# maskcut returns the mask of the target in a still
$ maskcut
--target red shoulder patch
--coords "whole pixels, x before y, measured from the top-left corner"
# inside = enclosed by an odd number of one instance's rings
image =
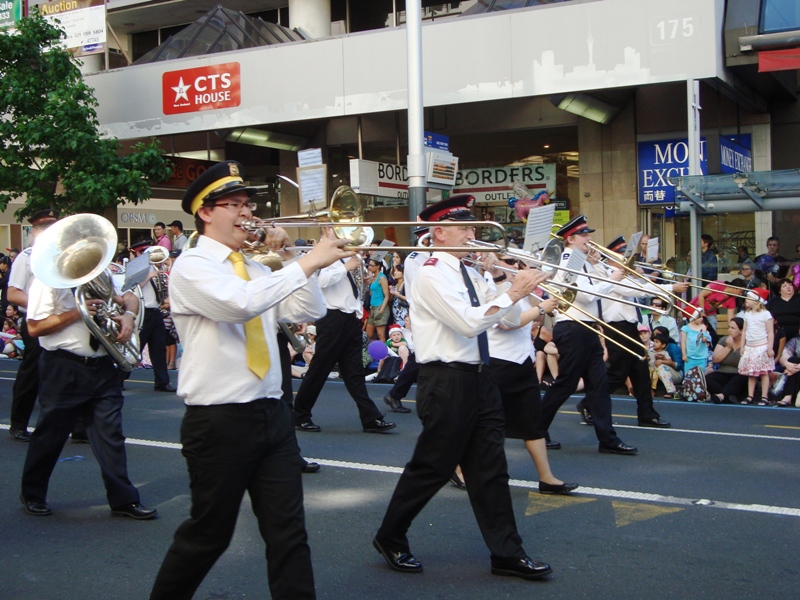
[[[426,261],[423,266],[435,266],[437,263],[439,259],[437,258],[432,257],[427,260]]]

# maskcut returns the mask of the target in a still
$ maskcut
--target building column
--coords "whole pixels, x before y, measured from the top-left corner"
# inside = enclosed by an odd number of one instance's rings
[[[576,211],[587,215],[591,227],[598,230],[593,239],[604,245],[618,235],[624,235],[626,239],[639,230],[638,218],[636,137],[634,104],[630,103],[611,123],[605,125],[583,118],[578,118],[578,135],[580,158],[580,186],[579,201]]]
[[[330,0],[289,0],[289,14],[290,28],[301,28],[314,38],[323,38],[331,36],[331,13]]]

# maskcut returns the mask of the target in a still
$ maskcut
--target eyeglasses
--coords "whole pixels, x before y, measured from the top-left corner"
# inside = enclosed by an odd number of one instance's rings
[[[224,207],[237,212],[241,211],[243,208],[247,208],[249,211],[254,212],[257,207],[257,203],[253,202],[220,202],[213,205],[213,208],[220,207]]]

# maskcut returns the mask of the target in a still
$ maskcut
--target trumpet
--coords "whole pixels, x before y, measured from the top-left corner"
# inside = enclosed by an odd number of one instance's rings
[[[595,317],[575,304],[575,289],[568,285],[550,281],[551,282],[538,284],[545,292],[558,301],[558,308],[563,312],[570,307],[595,321]],[[638,340],[632,338],[626,334],[607,324],[604,325],[642,350],[643,354],[638,354],[617,340],[606,335],[601,331],[597,330],[588,323],[570,315],[566,315],[571,320],[585,327],[593,330],[606,341],[612,343],[641,360],[645,360],[647,348]],[[470,258],[465,258],[461,261],[483,268],[484,264],[480,261]],[[517,273],[515,269],[499,266],[492,267],[507,273]],[[613,298],[604,294],[596,293],[594,295],[620,302],[620,298]],[[557,292],[553,286],[561,286],[567,288],[564,292]],[[545,300],[538,295],[531,294],[540,301]]]
[[[413,228],[419,227],[425,223],[417,221],[364,222],[360,199],[355,191],[348,186],[342,185],[335,190],[328,209],[306,215],[279,217],[267,219],[246,219],[241,223],[241,227],[255,236],[256,241],[247,245],[256,248],[263,244],[267,229],[271,227],[293,228],[308,227],[332,227],[337,238],[346,240],[350,243],[346,248],[360,250],[369,245],[374,238],[373,227],[395,226]],[[498,231],[502,240],[502,249],[508,248],[508,240],[505,228],[499,223],[492,221],[471,221],[467,223],[471,227],[489,227]],[[460,247],[440,247],[435,250],[446,252],[469,252],[470,248]],[[437,221],[434,226],[464,226],[466,222],[460,221]],[[392,246],[391,250],[413,251],[418,250],[419,246]],[[497,252],[501,250],[487,250],[489,252]],[[320,219],[321,215],[327,218]]]
[[[159,274],[155,277],[159,305],[168,299],[169,275],[166,269],[166,262],[169,258],[169,252],[163,246],[153,246],[145,250],[148,254],[151,265],[155,267]]]
[[[125,313],[113,299],[115,291],[109,267],[116,249],[117,235],[113,225],[105,218],[92,214],[78,214],[66,218],[54,224],[39,236],[31,254],[30,263],[34,276],[51,288],[58,289],[73,288],[76,305],[86,326],[123,371],[130,371],[141,359],[138,330],[134,329],[130,341],[124,344],[117,341],[119,326],[114,319]],[[89,313],[88,302],[91,298],[102,300],[94,316]],[[143,304],[140,299],[139,313],[143,313]]]

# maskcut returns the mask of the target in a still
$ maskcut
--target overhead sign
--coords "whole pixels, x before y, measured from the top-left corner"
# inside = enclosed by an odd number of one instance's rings
[[[351,159],[350,164],[350,176],[351,186],[357,193],[390,198],[408,198],[408,171],[406,165],[396,165],[356,159]]]
[[[674,204],[675,198],[675,189],[669,182],[667,178],[689,175],[689,150],[687,138],[682,139],[642,142],[638,143],[639,187],[639,205],[647,205]],[[706,154],[706,138],[701,138],[700,158],[702,175],[708,174],[708,168]]]
[[[0,0],[0,29],[9,28],[15,28],[17,23],[23,16],[23,0]]]
[[[533,194],[545,188],[551,196],[555,196],[556,176],[556,164],[541,164],[515,167],[497,167],[477,169],[462,170],[457,173],[453,194],[459,194],[464,193],[473,195],[478,203],[499,202],[507,202],[512,197],[516,197],[512,189],[513,181],[520,181]]]
[[[39,12],[45,18],[51,21],[59,20],[57,25],[66,32],[66,39],[62,40],[61,45],[71,51],[74,56],[81,56],[104,52],[107,39],[106,16],[106,8],[104,0],[58,0],[39,4]]]
[[[438,150],[449,151],[449,136],[426,131],[424,133],[424,147],[431,148]]]
[[[753,168],[752,151],[724,137],[720,137],[720,169],[722,173],[752,172]]]
[[[165,115],[193,112],[240,106],[241,101],[241,85],[240,66],[237,62],[166,72],[162,76],[162,107]]]

